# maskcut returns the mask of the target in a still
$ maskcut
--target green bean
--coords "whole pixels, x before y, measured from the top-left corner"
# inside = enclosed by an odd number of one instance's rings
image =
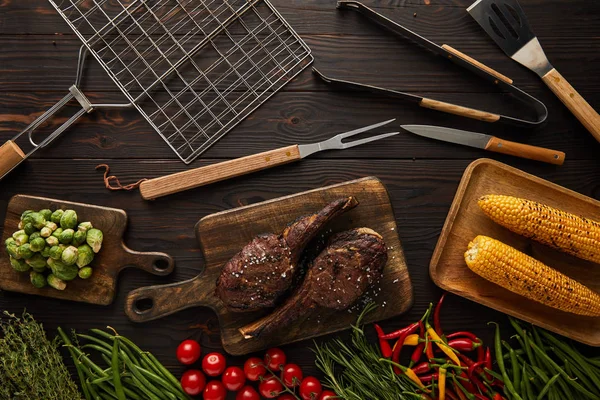
[[[109,365],[112,363],[111,357],[110,359],[106,354],[103,353],[102,352],[101,357],[106,364]]]
[[[112,354],[112,362],[111,366],[114,372],[113,374],[113,382],[117,396],[118,400],[126,400],[124,391],[121,383],[119,369],[119,342],[118,337],[113,341]]]
[[[533,364],[535,363],[535,359],[532,351],[530,345],[529,341],[528,332],[524,330],[523,331],[523,336],[524,348],[527,354],[530,363]]]
[[[112,346],[105,342],[93,336],[88,335],[84,334],[77,334],[78,337],[91,341],[110,350],[112,349]]]
[[[72,348],[71,349],[72,344],[70,340],[61,327],[58,327],[57,330],[63,342],[67,348],[70,354],[75,365],[78,376],[80,383],[80,385],[86,399],[87,400],[91,400],[91,395],[88,388],[84,381],[85,377],[83,376],[82,365],[81,361],[78,360]]]
[[[142,391],[143,391],[146,396],[151,400],[161,400],[161,398],[157,396],[151,391],[146,387],[144,385],[140,380],[135,377],[137,376],[132,376],[132,379],[135,385]]]
[[[502,375],[505,386],[508,392],[518,400],[523,400],[516,392],[512,382],[511,382],[506,370],[503,357],[502,350],[502,345],[500,335],[500,329],[498,323],[493,323],[496,325],[495,340],[494,339],[496,357],[499,368]]]
[[[121,350],[121,354],[127,366],[132,373],[134,378],[136,378],[144,384],[146,388],[154,393],[158,397],[164,400],[169,400],[165,394],[161,391],[154,385],[147,380],[134,366],[134,365],[123,350]]]
[[[180,394],[177,390],[177,388],[173,388],[173,386],[167,381],[158,376],[150,371],[147,370],[136,365],[134,365],[135,368],[139,370],[142,374],[144,374],[146,378],[151,380],[157,383],[173,394],[179,397],[179,393]]]
[[[597,378],[591,375],[593,383],[589,380],[587,374],[583,371],[575,364],[565,359],[565,368],[568,374],[580,380],[586,388],[592,392],[598,393],[597,387],[594,385],[597,385]]]
[[[86,344],[80,347],[83,349],[92,349],[97,351],[108,356],[112,357],[112,355],[111,351],[99,346],[95,344]]]
[[[511,347],[509,350],[513,374],[513,379],[515,387],[520,387],[521,376],[520,371],[519,365],[517,361],[516,354],[515,356],[514,351]]]
[[[537,400],[542,400],[543,398],[557,379],[560,377],[560,374],[556,374],[548,381],[542,390],[537,397]]]
[[[89,391],[91,395],[94,400],[101,400],[100,396],[99,396],[94,387],[94,386],[88,383],[84,383],[88,388]]]
[[[181,385],[179,381],[179,380],[172,375],[171,372],[166,369],[156,358],[152,353],[147,353],[147,354],[150,359],[162,373],[163,377],[164,376],[174,384],[177,388],[181,389]]]
[[[500,381],[503,379],[501,375],[496,372],[492,370],[490,370],[486,368],[484,368],[484,371]]]
[[[522,380],[525,384],[525,389],[526,397],[531,400],[535,399],[531,385],[531,379],[532,379],[528,374],[526,369],[526,365],[524,363],[522,370]]]

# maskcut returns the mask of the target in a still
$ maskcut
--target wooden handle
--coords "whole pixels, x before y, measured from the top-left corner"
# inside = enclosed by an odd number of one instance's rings
[[[595,138],[600,143],[600,116],[587,102],[568,82],[557,70],[554,68],[541,78],[554,93],[567,107]]]
[[[165,253],[157,252],[140,252],[129,249],[126,245],[122,245],[125,252],[119,259],[122,264],[121,269],[132,267],[138,268],[155,275],[162,276],[170,274],[174,268],[174,261],[172,257]]]
[[[24,153],[17,144],[10,140],[9,140],[0,147],[0,179],[7,173],[19,164],[26,158]]]
[[[215,285],[214,281],[210,282],[203,276],[198,276],[189,280],[171,284],[150,286],[136,289],[128,293],[125,305],[125,312],[130,319],[135,322],[144,322],[160,318],[191,307],[200,306],[207,306],[215,309],[218,300],[214,295]]]
[[[509,84],[513,84],[513,80],[478,61],[446,44],[443,44],[441,47],[450,53],[453,53],[449,57],[453,55],[466,61],[474,65],[484,71],[500,80],[505,82]]]
[[[232,160],[210,165],[157,178],[148,180],[141,183],[140,190],[142,197],[147,200],[156,198],[216,182],[243,175],[299,160],[300,156],[298,145],[294,145],[286,147],[268,151]]]
[[[457,105],[455,104],[444,102],[426,98],[423,98],[419,104],[422,107],[432,109],[470,118],[486,122],[495,122],[501,119],[499,115],[474,109]]]
[[[565,159],[565,153],[558,151],[524,144],[500,139],[496,137],[492,137],[484,149],[495,152],[519,157],[548,163],[558,165],[562,165]]]

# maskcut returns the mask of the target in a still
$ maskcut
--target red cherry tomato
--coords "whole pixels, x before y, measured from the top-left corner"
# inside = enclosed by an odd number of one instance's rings
[[[277,348],[270,348],[266,353],[264,358],[265,364],[270,369],[275,372],[279,371],[281,366],[283,366],[286,362],[286,355],[281,349]]]
[[[177,348],[176,355],[178,360],[183,364],[188,365],[192,364],[197,361],[200,357],[201,353],[201,349],[200,345],[197,341],[193,340],[185,340],[181,342]]]
[[[335,392],[328,390],[324,390],[318,398],[318,400],[337,400],[338,398]]]
[[[247,385],[242,388],[237,394],[235,400],[260,400],[260,397],[257,391],[251,386]]]
[[[282,392],[283,388],[282,384],[272,375],[264,379],[260,382],[259,387],[259,391],[262,396],[270,399],[275,398]]]
[[[259,381],[260,377],[265,375],[266,369],[263,364],[263,360],[257,357],[251,357],[245,362],[244,367],[244,372],[248,380],[253,381]]]
[[[184,392],[189,395],[194,396],[200,394],[205,387],[206,381],[204,374],[201,371],[192,369],[185,372],[181,379],[181,385]]]
[[[318,398],[322,391],[322,387],[321,384],[317,378],[310,376],[307,377],[301,382],[299,390],[300,396],[303,400],[314,400]]]
[[[205,373],[209,376],[214,377],[222,374],[226,367],[226,362],[225,358],[222,354],[215,352],[206,355],[203,359],[202,364],[202,368]]]
[[[221,382],[217,380],[212,381],[208,382],[204,390],[203,397],[204,400],[225,400],[227,392],[224,386]]]
[[[242,369],[238,367],[228,367],[223,374],[222,381],[225,387],[230,391],[237,391],[241,389],[244,385],[246,381],[246,378]]]
[[[296,400],[296,397],[288,393],[282,395],[278,397],[277,396],[277,400]]]
[[[295,364],[291,363],[284,365],[283,370],[282,379],[285,385],[289,387],[294,387],[300,385],[303,378],[303,373],[300,367]]]

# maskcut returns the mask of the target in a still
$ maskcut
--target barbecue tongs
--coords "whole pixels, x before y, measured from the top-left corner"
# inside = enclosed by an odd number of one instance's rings
[[[499,86],[504,90],[514,95],[516,99],[532,107],[537,113],[537,120],[531,121],[492,113],[423,97],[407,93],[359,83],[336,79],[324,75],[313,67],[313,72],[326,82],[334,86],[350,90],[380,94],[416,103],[423,107],[487,122],[495,122],[500,121],[516,126],[532,127],[542,124],[547,118],[547,109],[543,103],[527,93],[512,85],[512,80],[496,71],[446,44],[440,46],[402,26],[357,1],[348,1],[342,0],[337,3],[338,9],[355,10],[387,30],[411,40],[437,54],[442,56]]]

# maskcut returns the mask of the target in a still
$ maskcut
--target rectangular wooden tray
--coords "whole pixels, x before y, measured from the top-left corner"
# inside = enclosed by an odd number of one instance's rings
[[[527,299],[481,278],[469,269],[464,260],[464,253],[470,240],[481,234],[497,239],[522,251],[567,275],[596,291],[600,291],[600,265],[575,258],[518,235],[495,223],[482,212],[477,204],[477,199],[484,194],[500,194],[516,196],[536,201],[596,220],[600,220],[600,202],[509,166],[489,159],[479,159],[468,166],[461,181],[430,263],[430,275],[434,282],[443,289],[589,345],[600,346],[600,318],[586,317],[560,311]]]

